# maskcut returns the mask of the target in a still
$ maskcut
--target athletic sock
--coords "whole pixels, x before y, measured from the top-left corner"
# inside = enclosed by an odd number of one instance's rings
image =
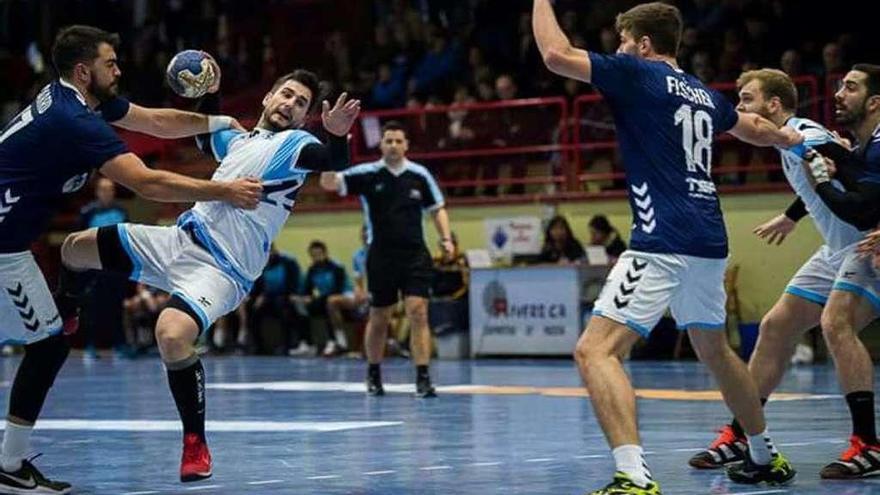
[[[416,377],[417,381],[425,380],[426,379],[430,379],[429,372],[429,365],[417,365],[416,368]]]
[[[2,445],[2,454],[0,454],[0,467],[7,472],[14,472],[20,469],[23,460],[30,450],[30,440],[33,427],[16,424],[7,420]]]
[[[876,433],[874,403],[874,393],[871,391],[858,391],[846,394],[846,400],[851,414],[853,435],[857,436],[866,443],[872,445],[877,445],[878,441]]]
[[[617,471],[627,474],[632,482],[640,487],[645,488],[653,481],[650,471],[644,459],[644,453],[642,447],[638,445],[623,445],[613,449],[612,454],[615,461]]]
[[[745,432],[741,425],[735,417],[730,424],[735,434],[739,439],[746,436]],[[765,406],[768,401],[768,398],[762,398],[760,399],[762,407]]]
[[[381,380],[381,365],[377,363],[370,363],[368,366],[368,377],[372,379],[376,379]]]
[[[754,435],[747,436],[750,457],[753,463],[760,465],[768,465],[771,461],[771,446],[772,442],[769,442],[769,436],[765,428],[764,432]]]
[[[175,363],[166,363],[169,385],[177,407],[183,426],[184,434],[192,433],[198,435],[204,441],[205,437],[205,393],[204,370],[203,366],[197,355],[193,353],[191,357]]]

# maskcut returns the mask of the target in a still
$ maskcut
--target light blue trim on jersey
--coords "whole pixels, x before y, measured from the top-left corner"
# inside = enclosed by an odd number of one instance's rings
[[[824,306],[827,302],[827,297],[817,293],[804,289],[794,286],[787,286],[784,292],[801,298],[814,303]]]
[[[373,238],[373,228],[370,217],[370,210],[368,202],[364,196],[359,196],[360,201],[362,205],[364,218],[364,224],[366,228],[366,241],[367,245],[371,245]]]
[[[320,141],[309,133],[301,130],[292,130],[276,151],[269,163],[261,178],[265,181],[272,180],[286,179],[291,177],[297,159],[303,147],[312,143],[320,143]],[[303,170],[298,173],[304,176],[309,171]]]
[[[217,162],[222,161],[228,153],[229,146],[232,140],[237,137],[244,134],[243,132],[235,129],[225,129],[212,133],[210,138],[211,150]]]
[[[117,232],[122,245],[131,261],[133,266],[131,274],[129,276],[130,280],[136,281],[140,281],[140,277],[142,270],[142,263],[132,247],[125,224],[117,224]]]
[[[422,165],[414,162],[407,161],[407,167],[415,173],[425,178],[428,184],[435,202],[435,204],[424,209],[427,210],[434,210],[445,206],[445,199],[435,179],[428,169]]]
[[[254,282],[237,270],[233,264],[228,259],[211,236],[203,222],[193,210],[187,210],[178,219],[177,226],[184,229],[192,228],[194,234],[208,249],[217,266],[246,292],[250,292]]]
[[[366,163],[348,168],[338,173],[342,180],[338,191],[339,195],[344,197],[348,195],[348,187],[345,178],[354,175],[360,175],[370,173],[374,173],[381,169],[384,165],[382,160],[379,161]]]
[[[832,290],[836,290],[854,293],[867,299],[872,305],[876,311],[880,312],[880,298],[866,289],[857,285],[847,282],[839,281],[834,283]]]
[[[172,292],[172,296],[177,296],[189,306],[198,316],[201,322],[201,329],[200,333],[207,331],[211,324],[211,322],[207,316],[207,315],[197,303],[193,301],[184,294],[178,291]]]
[[[711,331],[724,330],[726,327],[724,323],[717,323],[695,322],[691,322],[680,325],[677,325],[677,329],[681,331],[686,330],[693,328],[701,330],[709,330]]]
[[[593,315],[600,316],[606,318],[615,322],[626,326],[641,336],[647,339],[651,333],[651,329],[649,329],[631,320],[627,319],[624,321],[620,321],[621,319],[616,318],[612,316],[604,314],[601,310],[595,310],[590,313]]]

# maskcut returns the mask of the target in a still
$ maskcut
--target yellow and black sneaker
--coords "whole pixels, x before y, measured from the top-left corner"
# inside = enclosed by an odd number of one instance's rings
[[[635,484],[628,474],[621,472],[616,472],[613,481],[605,487],[599,490],[591,492],[589,495],[662,495],[658,484],[654,482],[650,482],[646,487],[642,487]]]
[[[770,464],[766,465],[758,465],[753,462],[750,455],[746,455],[744,460],[741,464],[728,467],[727,472],[728,478],[735,483],[748,484],[754,484],[765,483],[769,485],[785,485],[789,483],[794,479],[796,472],[790,462],[780,453],[773,455]]]

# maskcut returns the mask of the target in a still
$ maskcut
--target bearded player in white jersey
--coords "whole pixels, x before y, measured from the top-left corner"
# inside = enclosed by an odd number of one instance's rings
[[[799,219],[807,215],[811,217],[824,242],[814,255],[798,270],[777,302],[762,319],[758,341],[749,363],[749,369],[764,403],[781,381],[796,345],[804,332],[819,325],[824,313],[835,309],[829,302],[833,291],[851,293],[868,301],[880,300],[870,267],[854,258],[854,250],[865,234],[839,217],[825,204],[814,188],[813,180],[804,164],[803,152],[809,147],[841,163],[848,160],[849,150],[836,136],[816,122],[795,116],[797,105],[797,89],[789,76],[777,69],[760,69],[743,73],[737,81],[740,100],[738,110],[756,113],[779,125],[793,128],[804,136],[804,147],[780,151],[784,174],[798,198],[784,213],[757,227],[755,233],[772,244],[780,244],[794,228]],[[742,461],[747,453],[745,435],[737,420],[733,419],[708,448],[692,457],[689,463],[697,469],[714,469]],[[860,477],[878,472],[878,463],[866,459],[853,473],[838,474],[842,468],[835,463],[822,470],[822,478]],[[856,328],[861,329],[878,316],[878,307],[872,304],[861,304],[853,317]],[[854,418],[853,433],[873,445],[877,444],[872,421],[868,423],[870,431],[862,433]],[[835,183],[835,187],[842,191],[847,181],[845,174],[837,174],[842,183]],[[847,404],[852,408],[859,397],[850,393],[847,397]]]
[[[132,280],[170,292],[173,296],[158,318],[155,333],[171,390],[182,422],[184,435],[180,477],[183,482],[200,480],[212,476],[212,463],[205,436],[205,394],[204,369],[194,347],[197,337],[221,316],[234,310],[248,293],[267,262],[271,244],[291,213],[297,193],[310,172],[341,170],[349,166],[347,135],[360,110],[360,100],[348,100],[344,92],[332,108],[327,101],[323,101],[322,122],[330,137],[326,145],[301,128],[319,99],[319,80],[312,72],[297,70],[278,79],[263,100],[263,112],[256,126],[250,133],[234,130],[216,132],[199,140],[202,148],[211,151],[220,164],[211,180],[226,181],[242,177],[258,178],[263,183],[263,197],[256,210],[242,210],[221,202],[200,202],[180,216],[175,226],[166,227],[126,224],[82,231],[69,235],[62,248],[62,261],[72,270],[96,269],[126,273]]]

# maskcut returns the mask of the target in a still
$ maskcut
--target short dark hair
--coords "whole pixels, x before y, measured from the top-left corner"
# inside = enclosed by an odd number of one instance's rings
[[[406,129],[402,123],[394,120],[391,120],[384,123],[381,129],[383,137],[386,132],[391,131],[402,131],[406,136]]]
[[[853,66],[851,70],[865,73],[867,76],[866,84],[867,88],[867,96],[871,96],[880,95],[880,65],[861,63]]]
[[[71,75],[74,67],[79,63],[90,62],[98,57],[98,48],[101,43],[107,43],[115,49],[119,44],[120,40],[117,34],[108,32],[95,27],[83,25],[71,25],[59,31],[54,41],[52,49],[52,62],[60,76],[67,77]]]
[[[683,29],[683,22],[681,13],[677,7],[660,2],[653,2],[635,6],[627,11],[619,14],[616,19],[615,28],[619,34],[626,29],[637,40],[644,36],[649,37],[656,52],[662,55],[677,56]]]
[[[589,227],[594,229],[605,234],[611,234],[614,230],[606,216],[600,214],[592,217],[588,224]]]
[[[312,92],[312,96],[309,107],[308,113],[312,113],[317,108],[318,102],[322,100],[324,96],[323,91],[323,86],[317,75],[313,72],[303,69],[297,69],[278,78],[273,85],[270,91],[273,93],[284,84],[289,81],[296,81],[308,88]]]
[[[326,253],[327,252],[327,248],[326,244],[322,241],[318,240],[314,240],[309,244],[308,249],[310,251],[313,249],[319,249],[325,252]]]

